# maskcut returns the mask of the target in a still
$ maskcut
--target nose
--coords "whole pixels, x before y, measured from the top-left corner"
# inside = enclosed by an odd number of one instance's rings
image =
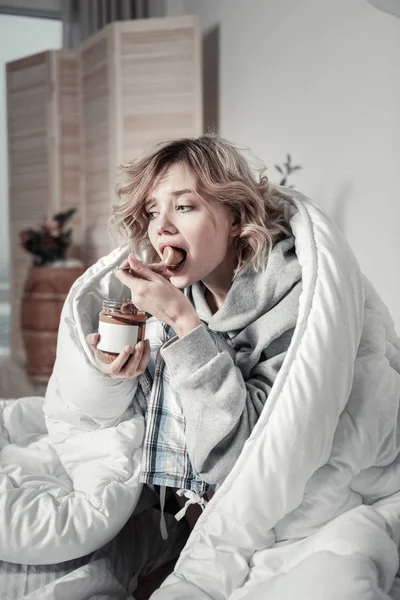
[[[156,227],[157,234],[162,235],[166,233],[174,234],[177,233],[177,229],[172,220],[166,212],[159,214]]]

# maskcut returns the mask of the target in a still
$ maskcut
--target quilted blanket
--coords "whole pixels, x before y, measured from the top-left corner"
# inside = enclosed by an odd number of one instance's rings
[[[153,600],[192,599],[281,599],[311,600],[348,598],[354,600],[400,598],[398,580],[400,528],[400,343],[387,310],[370,284],[363,276],[346,242],[334,225],[306,198],[290,190],[289,210],[303,282],[297,325],[287,355],[263,411],[234,468],[214,496],[195,527],[173,573],[153,596]],[[124,297],[128,292],[112,273],[129,251],[123,246],[97,262],[73,285],[64,307],[60,326],[56,364],[44,398],[27,398],[1,403],[0,464],[0,559],[10,563],[45,564],[73,560],[89,554],[112,540],[128,520],[138,502],[142,487],[139,478],[145,422],[134,400],[137,382],[110,379],[99,371],[84,336],[95,330],[103,296]]]
[[[141,411],[135,409],[133,402],[136,382],[113,380],[99,371],[85,339],[86,334],[96,330],[103,297],[109,295],[116,297],[127,292],[111,272],[121,259],[121,250],[91,268],[74,284],[64,306],[61,318],[55,367],[46,391],[46,398],[28,398],[1,402],[1,463],[0,512],[2,523],[0,530],[0,559],[18,563],[38,564],[55,563],[86,555],[111,540],[120,530],[136,507],[142,488],[139,478],[141,463],[141,448],[144,432],[144,419]]]

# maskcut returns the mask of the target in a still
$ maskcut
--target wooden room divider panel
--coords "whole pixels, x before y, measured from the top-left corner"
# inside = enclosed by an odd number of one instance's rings
[[[80,208],[81,201],[79,165],[80,161],[78,83],[78,56],[71,51],[49,51],[24,58],[7,64],[8,147],[9,153],[9,200],[10,242],[11,338],[12,354],[22,359],[24,355],[20,322],[21,300],[31,258],[20,246],[19,231],[31,227],[35,228],[44,218],[71,204]],[[76,220],[73,224],[78,244],[80,235],[79,210]]]
[[[73,230],[73,245],[69,254],[75,257],[81,258],[81,253],[84,242],[82,222],[83,222],[84,208],[82,192],[83,174],[81,140],[81,110],[79,57],[73,52],[60,51],[52,53],[52,58],[55,63],[53,69],[55,80],[53,109],[55,113],[52,120],[55,124],[55,136],[54,143],[55,155],[53,192],[56,200],[57,210],[66,210],[75,206],[78,210],[69,223]]]
[[[111,242],[107,232],[109,219],[115,197],[115,181],[119,164],[136,158],[160,141],[185,136],[199,135],[202,129],[201,58],[201,36],[199,19],[195,16],[137,20],[112,23],[91,37],[81,48],[82,89],[83,109],[82,133],[85,171],[84,182],[85,227],[86,239],[86,261],[90,264],[110,250]]]
[[[117,100],[123,135],[120,141],[119,151],[123,161],[129,161],[162,140],[202,134],[201,55],[201,37],[199,29],[200,25],[197,17],[184,17],[184,18],[152,20],[152,27],[146,21],[121,23],[118,52],[121,58],[118,62],[121,80],[121,92]]]
[[[110,181],[111,177],[110,154],[115,133],[110,114],[111,91],[110,86],[110,38],[108,28],[99,32],[86,43],[81,52],[82,116],[82,142],[84,177],[83,181],[85,241],[83,251],[85,262],[89,265],[108,252],[110,246],[107,233],[107,225],[111,209],[111,193]]]

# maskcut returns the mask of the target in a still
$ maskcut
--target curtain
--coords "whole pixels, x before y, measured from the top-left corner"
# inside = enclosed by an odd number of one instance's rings
[[[123,20],[139,19],[148,17],[148,0],[61,0],[63,28],[63,48],[74,48],[92,34],[101,29],[107,24],[114,21]]]

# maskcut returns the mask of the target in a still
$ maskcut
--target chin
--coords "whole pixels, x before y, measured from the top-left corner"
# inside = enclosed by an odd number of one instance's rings
[[[170,277],[170,283],[176,287],[180,289],[182,289],[189,286],[192,282],[186,277],[178,276],[174,277]]]
[[[189,286],[198,281],[198,280],[188,276],[189,275],[176,275],[178,276],[173,276],[170,278],[170,282],[176,287],[180,289],[182,289]]]

